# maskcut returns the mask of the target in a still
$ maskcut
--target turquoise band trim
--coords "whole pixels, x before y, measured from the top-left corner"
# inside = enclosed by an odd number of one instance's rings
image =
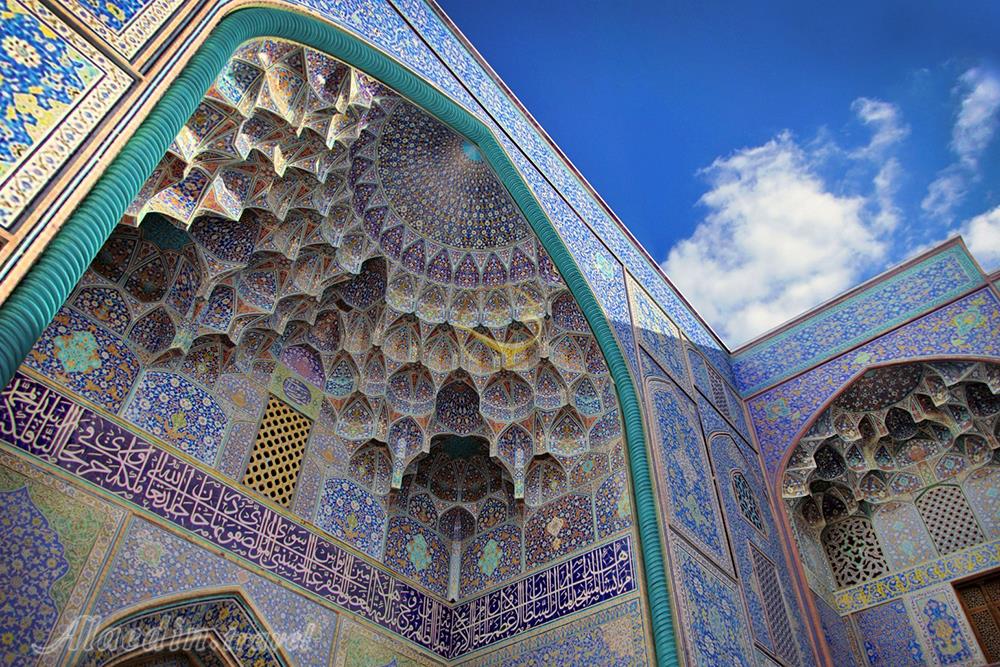
[[[282,9],[240,9],[222,20],[170,87],[0,309],[0,379],[5,386],[44,329],[58,311],[127,208],[237,47],[250,39],[265,37],[287,38],[331,55],[377,78],[474,142],[499,176],[553,260],[589,322],[614,379],[623,416],[652,629],[658,665],[678,665],[673,619],[655,500],[638,397],[625,360],[604,313],[573,258],[502,148],[480,121],[422,79],[366,43],[316,19]]]

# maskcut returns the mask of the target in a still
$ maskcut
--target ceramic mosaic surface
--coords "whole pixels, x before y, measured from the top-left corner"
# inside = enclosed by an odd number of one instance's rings
[[[181,0],[118,0],[104,3],[85,0],[69,0],[64,6],[122,55],[131,58],[154,36],[171,15],[181,4]]]
[[[961,246],[952,245],[931,257],[815,315],[787,330],[740,351],[733,358],[733,371],[739,389],[744,396],[753,394],[859,343],[863,342],[941,304],[981,283],[982,278],[969,255]]]
[[[694,541],[704,550],[713,556],[716,563],[731,573],[732,564],[725,538],[722,518],[699,425],[698,415],[692,402],[675,386],[655,381],[647,384],[649,413],[656,421],[655,461],[659,471],[657,477],[665,508],[672,520],[671,525]]]
[[[848,613],[903,596],[943,582],[986,571],[1000,566],[1000,541],[994,540],[908,568],[896,571],[859,585],[839,590],[835,594],[836,609],[841,613]]]
[[[0,415],[0,435],[4,442],[92,483],[106,493],[138,507],[286,581],[299,586],[443,656],[454,657],[636,590],[630,537],[621,537],[494,591],[454,607],[429,596],[341,548],[297,522],[265,506],[174,455],[156,447],[33,380],[19,376],[3,391]],[[507,622],[510,615],[524,619],[519,625]]]
[[[923,649],[919,641],[906,605],[903,601],[895,601],[868,609],[858,614],[855,618],[868,663],[873,667],[918,667],[926,663]]]
[[[643,347],[664,368],[668,370],[672,378],[682,386],[688,386],[688,378],[684,356],[684,347],[679,330],[642,288],[630,278],[628,285],[631,307],[635,320],[636,337]]]
[[[414,667],[429,667],[442,664],[429,658],[405,643],[378,632],[358,622],[345,618],[340,625],[333,663],[335,667],[375,666]]]
[[[137,426],[169,442],[200,461],[213,466],[220,448],[228,420],[226,414],[216,400],[207,392],[182,376],[168,373],[146,371],[139,382],[132,399],[124,411],[124,417]]]
[[[129,525],[111,565],[95,598],[92,612],[105,618],[148,604],[156,599],[182,595],[195,596],[201,591],[229,587],[238,587],[243,595],[252,602],[264,621],[273,631],[289,638],[287,645],[293,658],[302,665],[316,665],[324,663],[335,639],[337,620],[336,613],[291,591],[246,570],[232,562],[193,544],[145,520],[135,518]]]
[[[735,584],[725,575],[684,543],[683,539],[671,534],[670,541],[674,576],[683,634],[688,643],[688,654],[692,665],[707,665],[730,664],[736,666],[750,666],[753,661],[748,628],[743,604]]]
[[[836,612],[820,598],[816,597],[814,601],[819,615],[822,634],[832,655],[834,664],[838,666],[855,667],[859,662],[855,653],[853,633],[849,621],[838,616]]]
[[[27,365],[84,398],[115,412],[119,409],[125,400],[139,372],[140,361],[121,338],[88,320],[72,308],[62,308],[45,330],[25,360]]]
[[[910,611],[924,643],[930,663],[938,665],[982,665],[984,661],[970,627],[951,588],[946,586],[922,592],[909,598]]]
[[[0,641],[0,662],[17,664],[30,654],[31,643],[43,646],[49,639],[63,636],[76,616],[82,611],[90,587],[97,577],[122,517],[121,512],[100,503],[74,486],[57,479],[11,454],[0,452],[0,524],[4,538],[0,542],[0,561],[12,566],[0,569],[0,588],[6,595],[6,604],[0,607],[0,636],[10,637],[12,641]]]
[[[927,356],[969,355],[1000,356],[1000,309],[997,298],[991,290],[981,290],[926,315],[879,338],[761,394],[750,402],[749,408],[769,475],[776,475],[781,461],[797,434],[816,413],[819,406],[869,365],[889,361]]]
[[[633,599],[515,643],[506,648],[470,660],[465,664],[478,667],[496,666],[515,667],[522,665],[548,665],[564,667],[609,665],[617,667],[645,665],[648,659],[643,636],[643,621],[642,610],[638,599]]]
[[[760,644],[781,657],[789,664],[802,664],[802,656],[810,656],[811,650],[806,642],[806,633],[794,612],[795,602],[789,598],[792,584],[778,537],[761,473],[752,451],[745,447],[741,448],[731,436],[717,435],[710,440],[710,451],[719,485],[725,515],[753,635]],[[745,492],[751,495],[763,531],[747,517],[737,491],[736,480],[742,480]]]
[[[3,132],[5,139],[0,145],[0,227],[11,229],[22,211],[121,97],[131,81],[129,76],[40,3],[33,1],[4,0],[1,5],[3,37],[0,41],[0,66],[5,71],[4,84],[0,89],[0,105],[4,109]]]
[[[128,638],[156,636],[169,646],[171,642],[182,642],[194,629],[214,635],[219,641],[227,659],[242,667],[279,667],[285,663],[278,650],[265,636],[245,602],[238,595],[223,595],[143,611],[116,622],[97,635],[91,648],[83,651],[77,664],[90,667],[110,664],[131,648]],[[194,650],[199,662],[211,665],[225,664],[214,651],[203,645]]]

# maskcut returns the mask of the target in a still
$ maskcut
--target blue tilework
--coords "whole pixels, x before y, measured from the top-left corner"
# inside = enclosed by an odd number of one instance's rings
[[[856,667],[857,663],[854,648],[854,641],[849,621],[837,615],[835,611],[820,598],[817,595],[814,599],[820,619],[822,633],[833,659],[833,663],[839,667]]]
[[[989,289],[977,291],[858,348],[842,355],[761,394],[749,402],[750,413],[769,475],[776,475],[783,456],[793,444],[795,437],[817,412],[820,406],[871,364],[930,356],[973,355],[1000,357],[1000,308],[997,296]]]
[[[59,612],[52,594],[53,585],[70,570],[59,534],[51,526],[31,499],[27,486],[10,491],[0,491],[0,564],[0,589],[3,593],[3,603],[0,607],[0,660],[6,664],[27,665],[33,662],[32,644],[44,645],[57,619]]]
[[[67,307],[60,310],[35,344],[25,360],[26,365],[84,398],[116,413],[126,398],[139,372],[140,362],[122,339],[88,320],[71,308]]]
[[[739,574],[755,639],[769,650],[783,656],[791,664],[810,663],[811,649],[808,644],[805,629],[798,623],[802,615],[798,610],[791,577],[786,567],[763,479],[754,452],[737,444],[736,440],[726,435],[718,435],[710,440],[710,450]],[[750,545],[754,546],[774,564],[774,570],[780,590],[768,592],[774,600],[782,600],[791,613],[783,613],[782,618],[768,619],[765,611],[767,604],[761,599],[760,578],[755,575]],[[761,521],[766,530],[765,535],[744,517],[732,481],[734,472],[741,472],[752,492]],[[772,613],[781,605],[772,606]]]
[[[237,586],[253,602],[267,624],[275,631],[298,640],[287,644],[292,656],[300,665],[323,665],[336,636],[337,614],[298,594],[258,576],[219,556],[174,535],[142,519],[134,519],[128,526],[121,545],[97,594],[93,612],[103,618],[159,598],[178,595],[197,595],[200,590]]]
[[[133,395],[122,415],[137,426],[169,442],[188,454],[208,465],[214,465],[221,446],[228,419],[221,405],[205,390],[181,375],[157,371],[146,371],[141,378]]]
[[[648,664],[643,629],[643,613],[638,599],[634,599],[517,642],[505,648],[464,663],[472,667],[518,667],[522,665],[561,667],[630,667]]]
[[[750,635],[740,594],[732,581],[700,556],[679,537],[670,532],[675,596],[680,612],[681,633],[688,647],[690,664],[702,666],[730,665],[734,667],[750,667],[752,659]]]
[[[863,645],[866,657],[871,667],[919,667],[925,664],[925,657],[903,600],[892,602],[865,610],[856,616],[859,640]]]
[[[960,246],[954,245],[842,302],[823,310],[791,328],[739,352],[733,356],[733,369],[737,387],[744,396],[755,393],[782,380],[935,307],[981,283],[982,277],[967,252]]]
[[[974,637],[951,587],[946,585],[919,593],[908,599],[912,616],[921,635],[928,657],[927,663],[940,665],[983,665],[984,661]]]
[[[666,515],[670,518],[670,525],[690,539],[713,558],[718,565],[731,572],[733,567],[725,537],[719,501],[716,494],[694,404],[675,386],[659,381],[647,383],[647,397],[648,413],[655,422],[653,449],[654,453],[655,475]]]

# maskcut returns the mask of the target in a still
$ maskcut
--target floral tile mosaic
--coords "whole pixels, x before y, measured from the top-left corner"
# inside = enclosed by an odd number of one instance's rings
[[[1000,566],[1000,540],[977,544],[969,548],[904,569],[899,570],[859,585],[836,591],[834,595],[835,606],[839,613],[848,613],[885,602],[945,582],[992,569]]]
[[[74,485],[61,481],[11,454],[0,451],[0,552],[0,562],[11,567],[0,568],[0,588],[5,594],[5,604],[0,606],[0,636],[11,640],[0,640],[0,663],[19,663],[32,653],[30,644],[45,645],[48,640],[63,636],[75,618],[82,610],[89,592],[111,547],[115,532],[124,518],[124,513],[100,502]]]
[[[981,665],[985,662],[970,628],[951,587],[946,585],[924,591],[908,598],[907,602],[925,648],[926,664],[943,665]]]
[[[844,354],[763,393],[750,401],[749,409],[769,475],[777,474],[781,460],[793,443],[795,437],[815,414],[820,406],[861,372],[872,364],[931,356],[967,355],[1000,356],[1000,305],[995,294],[989,289],[975,292],[897,329],[848,353]]]
[[[521,665],[563,667],[590,667],[609,666],[618,667],[647,665],[650,659],[644,639],[643,614],[639,599],[632,599],[514,643],[503,649],[472,658],[462,663],[474,667],[517,667]]]
[[[860,661],[855,653],[853,631],[848,620],[840,616],[818,596],[814,598],[817,610],[819,614],[822,634],[831,653],[835,665],[847,667],[857,667]]]
[[[675,600],[678,605],[678,620],[686,645],[690,664],[710,666],[725,664],[737,667],[750,667],[753,663],[750,634],[741,597],[735,583],[728,577],[701,556],[680,537],[669,530]]]
[[[808,643],[806,629],[801,625],[796,599],[790,595],[794,585],[787,569],[763,479],[754,452],[727,434],[711,437],[709,449],[719,487],[731,542],[752,631],[756,640],[769,651],[779,656],[789,665],[808,664],[812,651]]]
[[[790,329],[740,351],[733,358],[733,369],[739,389],[744,396],[755,393],[850,347],[880,334],[916,315],[927,311],[981,283],[982,278],[972,259],[960,245],[951,245],[935,255],[813,316]]]
[[[867,609],[855,616],[858,631],[862,641],[866,658],[870,667],[919,667],[926,664],[926,659],[907,609],[907,605],[901,600],[892,602]]]
[[[135,518],[130,523],[109,570],[96,596],[93,612],[105,618],[123,611],[149,604],[160,598],[182,595],[196,595],[202,590],[208,592],[224,587],[237,588],[253,603],[271,630],[296,640],[288,643],[293,657],[301,665],[319,665],[328,663],[330,649],[335,639],[338,616],[335,612],[259,576],[218,555],[201,548],[143,519]]]
[[[20,214],[69,158],[127,90],[131,78],[37,0],[4,0],[0,5],[0,67],[4,72],[4,84],[0,89],[0,105],[4,110],[2,128],[5,139],[0,144],[0,227],[12,230]]]
[[[658,381],[647,382],[647,413],[654,422],[652,447],[656,479],[665,513],[673,527],[690,539],[713,558],[717,565],[732,573],[733,566],[725,536],[720,506],[711,477],[711,471],[699,425],[698,415],[693,402],[674,385]]]
[[[430,667],[444,664],[428,657],[408,644],[376,631],[358,622],[346,618],[341,621],[332,665],[336,667],[361,667],[374,666],[413,667]]]
[[[183,4],[183,0],[118,0],[103,2],[96,0],[68,0],[62,5],[90,28],[117,52],[130,59],[155,35],[175,10]]]
[[[157,371],[146,371],[140,380],[131,400],[123,412],[123,416],[137,426],[169,442],[188,454],[213,467],[221,447],[228,418],[221,405],[205,390],[181,375]]]
[[[26,365],[84,398],[113,412],[117,412],[126,399],[139,372],[140,362],[123,340],[99,326],[89,321],[73,309],[68,307],[60,310],[35,344],[25,361]]]

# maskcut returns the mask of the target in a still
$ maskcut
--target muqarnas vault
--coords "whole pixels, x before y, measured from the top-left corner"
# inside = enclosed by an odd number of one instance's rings
[[[1000,660],[1000,277],[986,275],[956,238],[735,351],[720,342],[442,13],[419,0],[272,3],[266,8],[222,1],[138,0],[114,3],[3,2],[0,167],[0,367],[0,652],[6,665],[63,665],[975,665]]]

